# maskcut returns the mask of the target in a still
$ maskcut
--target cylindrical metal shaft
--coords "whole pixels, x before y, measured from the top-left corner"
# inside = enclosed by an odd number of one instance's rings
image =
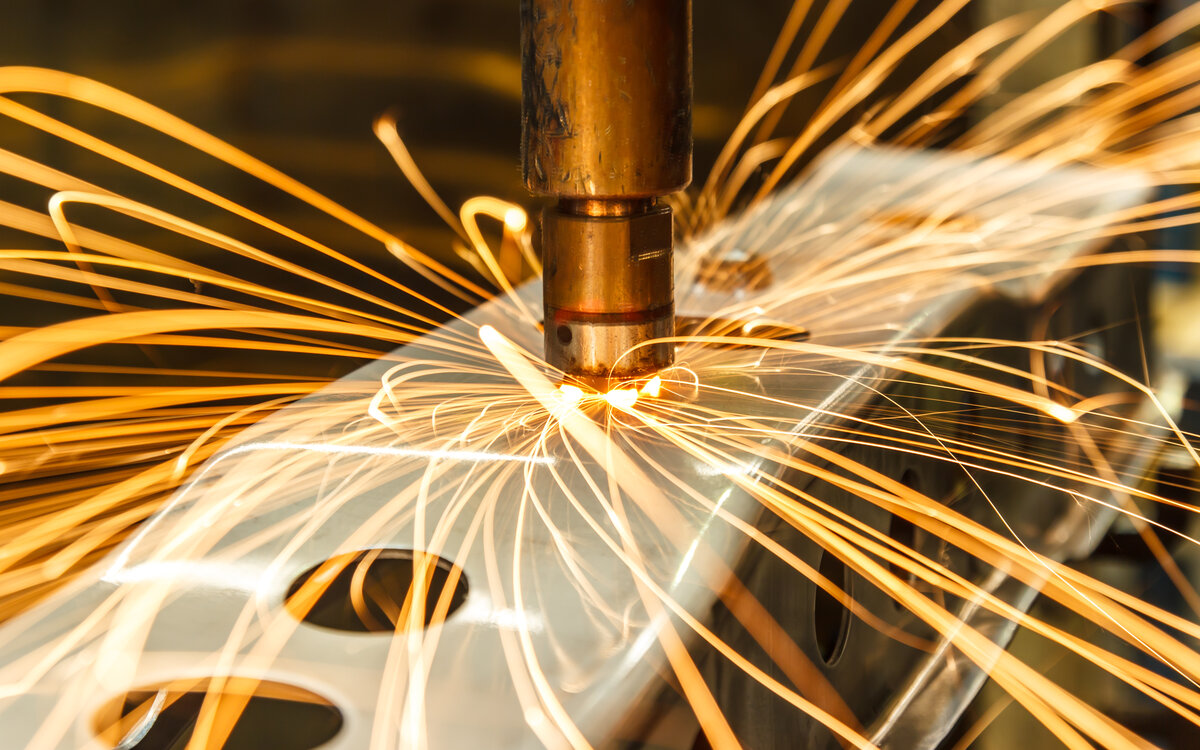
[[[523,88],[523,171],[527,186],[534,194],[558,198],[558,205],[543,212],[541,231],[547,361],[569,374],[604,388],[613,381],[652,372],[671,363],[674,348],[667,344],[637,346],[640,342],[674,333],[671,211],[654,199],[686,187],[691,177],[691,0],[522,0]]]
[[[544,212],[542,227],[546,353],[552,365],[602,388],[608,381],[655,371],[671,363],[671,345],[665,342],[636,346],[642,341],[674,335],[671,210],[657,206],[623,216],[594,216],[549,209]]]
[[[690,0],[522,0],[523,68],[523,172],[527,187],[535,194],[567,198],[607,198],[624,199],[665,195],[686,187],[691,178],[691,65]]]

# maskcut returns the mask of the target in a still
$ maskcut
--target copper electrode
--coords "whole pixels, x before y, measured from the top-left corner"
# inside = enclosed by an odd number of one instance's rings
[[[523,176],[531,193],[557,199],[557,204],[545,209],[541,218],[546,359],[567,374],[598,387],[656,371],[672,364],[674,347],[668,343],[640,344],[674,334],[672,213],[658,198],[685,188],[691,180],[692,133],[691,0],[522,0],[523,117]]]

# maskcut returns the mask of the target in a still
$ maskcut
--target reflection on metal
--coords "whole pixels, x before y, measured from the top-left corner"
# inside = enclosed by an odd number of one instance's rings
[[[673,347],[664,343],[640,344],[672,335],[674,314],[672,209],[656,199],[686,188],[692,177],[692,97],[691,0],[661,0],[623,3],[604,0],[523,0],[521,7],[522,49],[522,150],[524,183],[533,194],[558,199],[557,205],[544,210],[541,221],[546,361],[568,374],[603,391],[613,381],[652,374],[673,362]]]
[[[547,435],[543,456],[528,459],[519,421],[502,441],[468,450],[411,450],[346,392],[373,393],[396,361],[436,361],[440,354],[418,341],[252,428],[203,468],[161,513],[96,570],[0,629],[0,731],[8,747],[25,747],[40,729],[47,748],[100,748],[91,719],[118,697],[145,686],[226,674],[250,675],[325,697],[345,719],[328,750],[361,750],[378,727],[404,739],[410,710],[419,713],[429,748],[538,748],[547,744],[549,718],[527,699],[532,686],[513,660],[537,663],[547,694],[590,743],[601,747],[653,737],[660,746],[689,750],[696,732],[661,675],[668,670],[658,645],[660,633],[688,612],[757,663],[764,658],[717,599],[732,569],[816,665],[822,662],[813,634],[814,587],[746,538],[751,524],[815,567],[822,549],[760,507],[730,473],[779,473],[752,450],[732,457],[725,473],[638,430],[615,434],[636,471],[672,473],[695,495],[664,482],[654,513],[617,513],[591,492],[608,481],[602,466],[575,458],[557,435]],[[965,325],[1024,327],[1067,281],[1066,261],[1095,248],[1096,216],[1145,199],[1145,184],[1136,176],[902,152],[837,150],[774,202],[682,250],[676,278],[681,311],[702,319],[767,320],[807,330],[813,343],[833,347],[888,341],[896,345]],[[436,635],[436,650],[407,652],[386,635],[335,631],[298,621],[283,606],[290,582],[324,560],[370,548],[416,549],[459,566],[471,584],[461,608],[427,632]],[[898,643],[851,617],[821,672],[881,747],[933,747],[985,676],[944,641],[926,652]],[[729,410],[807,437],[822,436],[894,384],[885,369],[849,359],[826,361],[809,377],[801,353],[680,346],[681,360],[718,362],[710,381],[775,399],[758,401],[717,387],[695,389],[693,405]],[[913,289],[881,259],[877,295],[837,288],[835,267],[879,252],[879,236],[858,233],[872,215],[921,214],[953,198],[979,223],[968,235],[942,236],[936,249],[911,248],[924,262],[936,255],[947,271],[929,288]],[[749,747],[828,747],[834,742],[812,719],[773,699],[727,662],[712,657],[701,666],[724,712]],[[1035,550],[1057,559],[1086,552],[1108,520],[1104,513],[985,478]],[[756,295],[752,306],[740,287],[718,291],[698,278],[707,261],[734,247],[762,256],[772,279],[796,278],[793,268],[813,269],[813,295]],[[852,445],[856,459],[894,478],[923,473],[926,493],[989,525],[989,507],[934,462]],[[1034,591],[923,539],[917,547],[1022,610]],[[469,337],[484,323],[531,352],[540,336],[490,302],[448,329]],[[890,515],[813,478],[789,477],[803,489],[886,533]],[[862,605],[896,627],[915,628],[914,619],[850,573],[848,582]],[[960,617],[1002,644],[1013,627],[970,602],[959,602]],[[1036,257],[994,263],[987,250],[1010,246],[1037,248]],[[647,577],[632,576],[621,539],[635,540]],[[674,615],[643,597],[641,586],[656,587],[679,608]],[[464,375],[446,387],[464,391],[485,383]],[[1090,195],[1061,206],[1055,195]],[[520,291],[533,304],[539,291],[531,284]],[[959,185],[952,197],[929,187]]]

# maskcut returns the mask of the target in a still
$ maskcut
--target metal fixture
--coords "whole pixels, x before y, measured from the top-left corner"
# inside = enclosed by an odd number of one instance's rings
[[[698,730],[657,643],[664,633],[677,633],[694,652],[717,703],[746,747],[840,748],[826,729],[708,648],[695,633],[647,606],[642,585],[612,548],[624,533],[645,556],[645,575],[673,602],[765,672],[778,667],[720,601],[726,582],[697,560],[721,561],[818,670],[811,693],[818,704],[837,695],[876,747],[937,748],[988,674],[948,638],[932,639],[928,650],[913,648],[845,613],[766,547],[748,543],[743,528],[752,524],[844,588],[894,631],[918,632],[919,621],[863,577],[839,568],[820,546],[770,513],[733,477],[743,469],[784,480],[883,533],[891,533],[1019,611],[1027,610],[1037,593],[1002,570],[980,565],[902,529],[885,509],[813,476],[782,476],[753,445],[732,455],[729,473],[637,428],[623,433],[634,467],[664,477],[654,515],[631,513],[621,522],[600,501],[572,503],[566,497],[591,498],[602,468],[580,461],[570,445],[551,434],[540,456],[489,439],[486,447],[432,450],[399,442],[384,410],[371,419],[348,393],[373,394],[397,362],[437,367],[446,356],[432,341],[476,335],[481,324],[505,325],[505,307],[496,300],[249,428],[216,454],[120,549],[40,604],[0,627],[0,734],[6,747],[153,749],[136,739],[165,721],[190,720],[201,709],[195,693],[215,677],[236,688],[253,679],[259,706],[287,697],[300,713],[274,713],[279,737],[313,715],[324,750],[359,750],[398,725],[406,676],[421,680],[422,737],[431,750],[478,747],[529,750],[562,744],[549,719],[520,692],[534,665],[560,715],[593,747],[644,745],[692,750]],[[705,282],[703,261],[728,246],[763,255],[764,275],[776,284],[797,284],[795,271],[846,258],[862,222],[880,211],[918,214],[940,208],[938,193],[909,187],[923,174],[971,186],[960,197],[992,230],[963,240],[963,250],[987,257],[1010,241],[1040,248],[1029,276],[996,264],[976,269],[992,286],[964,285],[955,273],[920,291],[884,280],[836,293],[795,294],[763,316],[827,346],[908,347],[913,340],[941,334],[1012,337],[1042,311],[1062,309],[1062,299],[1080,300],[1068,319],[1113,332],[1108,355],[1118,359],[1119,327],[1137,319],[1112,301],[1133,298],[1101,283],[1128,275],[1115,265],[1077,273],[1072,260],[1098,249],[1107,227],[1098,219],[1149,199],[1149,182],[1141,176],[1080,166],[1047,171],[1040,164],[991,163],[993,180],[966,181],[981,165],[963,154],[852,149],[828,154],[801,182],[679,252],[680,311],[734,331],[750,322],[740,288],[718,291]],[[762,444],[835,437],[886,398],[910,404],[920,393],[895,372],[836,358],[820,361],[787,350],[749,373],[737,348],[711,347],[695,409],[738,414],[779,429]],[[843,448],[843,455],[936,498],[952,498],[955,511],[1002,528],[987,498],[1004,498],[1005,518],[1038,553],[1059,561],[1088,554],[1114,515],[1046,486],[979,471],[982,493],[947,470],[947,462],[863,442]],[[323,623],[297,616],[290,604],[298,582],[345,555],[397,563],[427,558],[433,575],[461,573],[433,647],[408,663],[403,639],[359,619]],[[952,610],[965,624],[1000,645],[1012,638],[1016,622],[974,601],[960,601]],[[1021,220],[1030,195],[1077,194],[1086,184],[1093,198],[1069,203],[1039,224]],[[1112,440],[1105,455],[1136,474],[1148,453]],[[495,387],[495,373],[448,376],[445,391]],[[485,543],[462,503],[495,506]],[[153,703],[159,693],[174,706],[151,722],[131,709]],[[536,338],[530,328],[509,322],[504,331],[526,349]],[[517,497],[544,500],[537,523],[522,515]],[[1064,226],[1087,227],[1066,244],[1054,245]],[[848,229],[796,243],[822,224]],[[566,530],[571,566],[565,553],[546,529]],[[720,385],[731,381],[766,398],[750,399]],[[388,572],[362,567],[364,585]],[[516,292],[531,303],[539,291],[529,284]],[[408,512],[420,498],[423,522]],[[807,202],[818,185],[824,201]]]
[[[558,201],[543,211],[541,225],[546,360],[569,375],[602,389],[611,381],[648,374],[673,362],[673,346],[667,342],[641,344],[674,334],[672,212],[657,199],[686,187],[691,178],[691,0],[646,0],[642,2],[607,2],[603,0],[523,0],[521,5],[523,98],[523,174],[528,190]]]

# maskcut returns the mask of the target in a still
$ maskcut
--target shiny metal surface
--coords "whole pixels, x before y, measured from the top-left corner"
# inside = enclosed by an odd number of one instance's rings
[[[691,180],[692,131],[691,0],[645,0],[641,2],[612,2],[608,0],[522,0],[522,144],[524,180],[533,194],[562,198],[608,198],[621,200],[665,195],[684,188]]]
[[[621,216],[588,216],[547,207],[542,216],[542,228],[545,347],[547,362],[602,391],[610,381],[652,374],[673,361],[673,346],[667,342],[641,346],[641,342],[674,335],[673,232],[671,211],[665,206],[652,206],[638,212]]]
[[[558,206],[544,211],[542,240],[546,359],[551,365],[604,391],[611,377],[615,382],[659,371],[673,362],[673,348],[664,344],[633,348],[636,344],[673,331],[672,225],[670,207],[655,205],[655,198],[681,190],[690,182],[692,158],[691,0],[651,0],[640,2],[522,0],[522,161],[525,184],[533,194],[558,198]]]
[[[1104,266],[1077,274],[1069,268],[1070,258],[1103,249],[1102,233],[1059,234],[1147,199],[1149,182],[1138,174],[995,160],[978,161],[950,153],[843,149],[830,154],[788,194],[796,206],[816,207],[813,215],[771,207],[749,214],[692,250],[679,264],[703,283],[757,299],[762,280],[787,278],[789,263],[800,262],[817,274],[834,264],[835,247],[845,252],[847,264],[887,243],[874,229],[937,214],[967,230],[947,240],[967,247],[982,260],[959,268],[940,295],[882,272],[876,301],[858,289],[828,289],[783,317],[808,328],[815,342],[877,342],[885,329],[887,340],[901,342],[931,335],[1026,340],[1048,332],[1037,325],[1049,315],[1051,333],[1065,337],[1096,327],[1105,331],[1104,357],[1134,372],[1141,345],[1131,331],[1129,268]],[[935,640],[928,652],[902,645],[884,633],[849,615],[835,659],[826,664],[816,631],[814,586],[806,580],[797,585],[787,566],[760,548],[750,548],[735,570],[740,581],[801,646],[828,686],[810,696],[828,710],[837,704],[822,697],[837,694],[876,745],[894,750],[937,747],[987,677],[987,671],[905,611],[897,611],[891,599],[852,574],[844,583],[859,603],[886,624]],[[1006,529],[993,502],[1029,547],[1054,560],[1076,559],[1089,553],[1111,522],[1114,511],[1083,504],[1060,492],[1001,475],[973,472],[970,482],[951,462],[923,459],[853,440],[841,446],[842,455],[916,487],[995,531]],[[747,747],[839,748],[827,730],[717,659],[707,673],[724,711]],[[943,541],[928,536],[913,538],[911,546],[1023,612],[1038,593],[1002,570],[980,565]],[[792,475],[788,478],[804,491],[891,535],[890,514],[826,482]],[[886,374],[865,366],[821,405],[839,413],[853,413],[876,399],[863,389],[888,382]],[[967,625],[1003,647],[1017,625],[969,600],[945,603]],[[815,569],[824,555],[820,546],[768,514],[758,521],[766,535]],[[775,669],[746,631],[727,612],[718,614],[714,626],[735,649],[752,656],[757,667]],[[765,392],[783,397],[803,387],[785,374],[773,379],[769,371],[758,377]],[[754,257],[751,274],[724,273],[712,284],[713,261],[726,256],[741,264]],[[1063,377],[1087,396],[1111,387],[1073,371]],[[1109,448],[1134,467],[1154,460],[1137,452],[1133,440]],[[920,405],[921,391],[885,394],[916,410],[940,408]],[[1000,247],[1028,248],[993,265],[981,259]],[[928,253],[947,252],[931,244],[906,260],[928,263]],[[1154,422],[1154,414],[1136,414],[1138,399],[1131,399],[1129,416]],[[858,334],[832,333],[860,324]],[[821,434],[816,425],[800,433]]]
[[[402,414],[366,415],[357,397],[377,393],[397,363],[438,365],[445,353],[417,341],[254,427],[205,464],[164,510],[90,574],[0,630],[0,733],[12,747],[100,748],[90,718],[123,690],[184,678],[232,672],[309,690],[339,707],[345,727],[326,747],[336,750],[366,748],[375,729],[402,735],[404,710],[419,709],[430,748],[562,746],[546,715],[530,708],[531,677],[512,665],[528,658],[539,664],[545,693],[595,746],[614,747],[649,728],[670,703],[659,639],[672,630],[699,646],[683,624],[682,613],[706,622],[737,648],[745,639],[717,605],[729,569],[770,608],[817,665],[824,663],[811,635],[813,585],[779,573],[761,547],[750,545],[743,529],[753,523],[812,563],[820,559],[820,548],[774,522],[730,476],[744,472],[779,473],[752,450],[715,469],[637,430],[621,436],[630,471],[649,472],[655,463],[683,479],[689,491],[718,502],[707,511],[678,486],[659,486],[653,514],[614,517],[586,488],[613,478],[591,461],[575,462],[560,438],[550,437],[544,454],[530,455],[518,425],[500,443],[419,445],[394,428]],[[955,241],[976,252],[1016,239],[1039,250],[1037,259],[1000,266],[984,262],[922,289],[880,283],[873,302],[842,310],[838,291],[796,296],[756,313],[810,329],[814,342],[832,346],[933,335],[971,314],[995,325],[1018,325],[1063,286],[1065,261],[1094,249],[1101,224],[1059,245],[1033,242],[1145,197],[1146,185],[1137,175],[990,162],[993,181],[960,198],[990,229]],[[732,246],[760,254],[772,280],[796,280],[795,267],[820,268],[876,246],[855,246],[856,218],[933,207],[906,205],[909,194],[934,202],[939,196],[910,188],[916,175],[962,174],[982,167],[960,156],[848,149],[835,152],[774,202],[684,249],[676,278],[683,312],[743,319],[754,305],[738,287],[714,291],[698,275],[703,260]],[[437,651],[407,653],[387,635],[337,632],[293,621],[282,600],[295,577],[331,556],[374,547],[417,549],[459,565],[472,585],[463,606],[436,630]],[[882,635],[851,622],[839,655],[821,671],[886,747],[932,746],[984,673],[944,644],[927,655],[901,649]],[[746,393],[702,389],[695,398],[810,439],[872,401],[890,373],[848,360],[830,362],[820,376],[798,376],[796,355],[692,349],[690,357],[722,357],[711,382]],[[816,747],[830,742],[809,718],[766,701],[729,664],[709,659],[702,667],[726,714],[750,747],[778,747],[782,738]],[[995,484],[1047,555],[1058,558],[1084,551],[1107,521],[1103,516]],[[530,351],[539,345],[536,331],[515,322],[493,301],[444,331],[475,337],[477,325],[490,324]],[[1094,197],[1053,207],[1056,223],[1029,222],[1005,212],[1085,183]],[[799,485],[885,529],[888,516],[808,481]],[[895,478],[910,464],[903,456],[849,447],[860,460]],[[1023,609],[1033,593],[994,574],[980,582]],[[622,534],[637,540],[648,574],[638,579],[622,557]],[[446,392],[486,388],[499,376],[462,374],[445,381]],[[690,748],[695,729],[683,723],[660,746]],[[385,676],[387,665],[424,677],[424,690]],[[981,622],[964,601],[962,615],[1006,640],[1005,624]],[[649,585],[679,605],[672,614],[640,587]],[[870,591],[855,590],[868,607],[891,606]],[[286,632],[265,651],[255,634]],[[958,283],[965,271],[990,279],[987,285]],[[520,294],[535,305],[538,289],[530,284]],[[216,527],[219,539],[207,547],[200,540]],[[928,481],[950,481],[934,469]]]

